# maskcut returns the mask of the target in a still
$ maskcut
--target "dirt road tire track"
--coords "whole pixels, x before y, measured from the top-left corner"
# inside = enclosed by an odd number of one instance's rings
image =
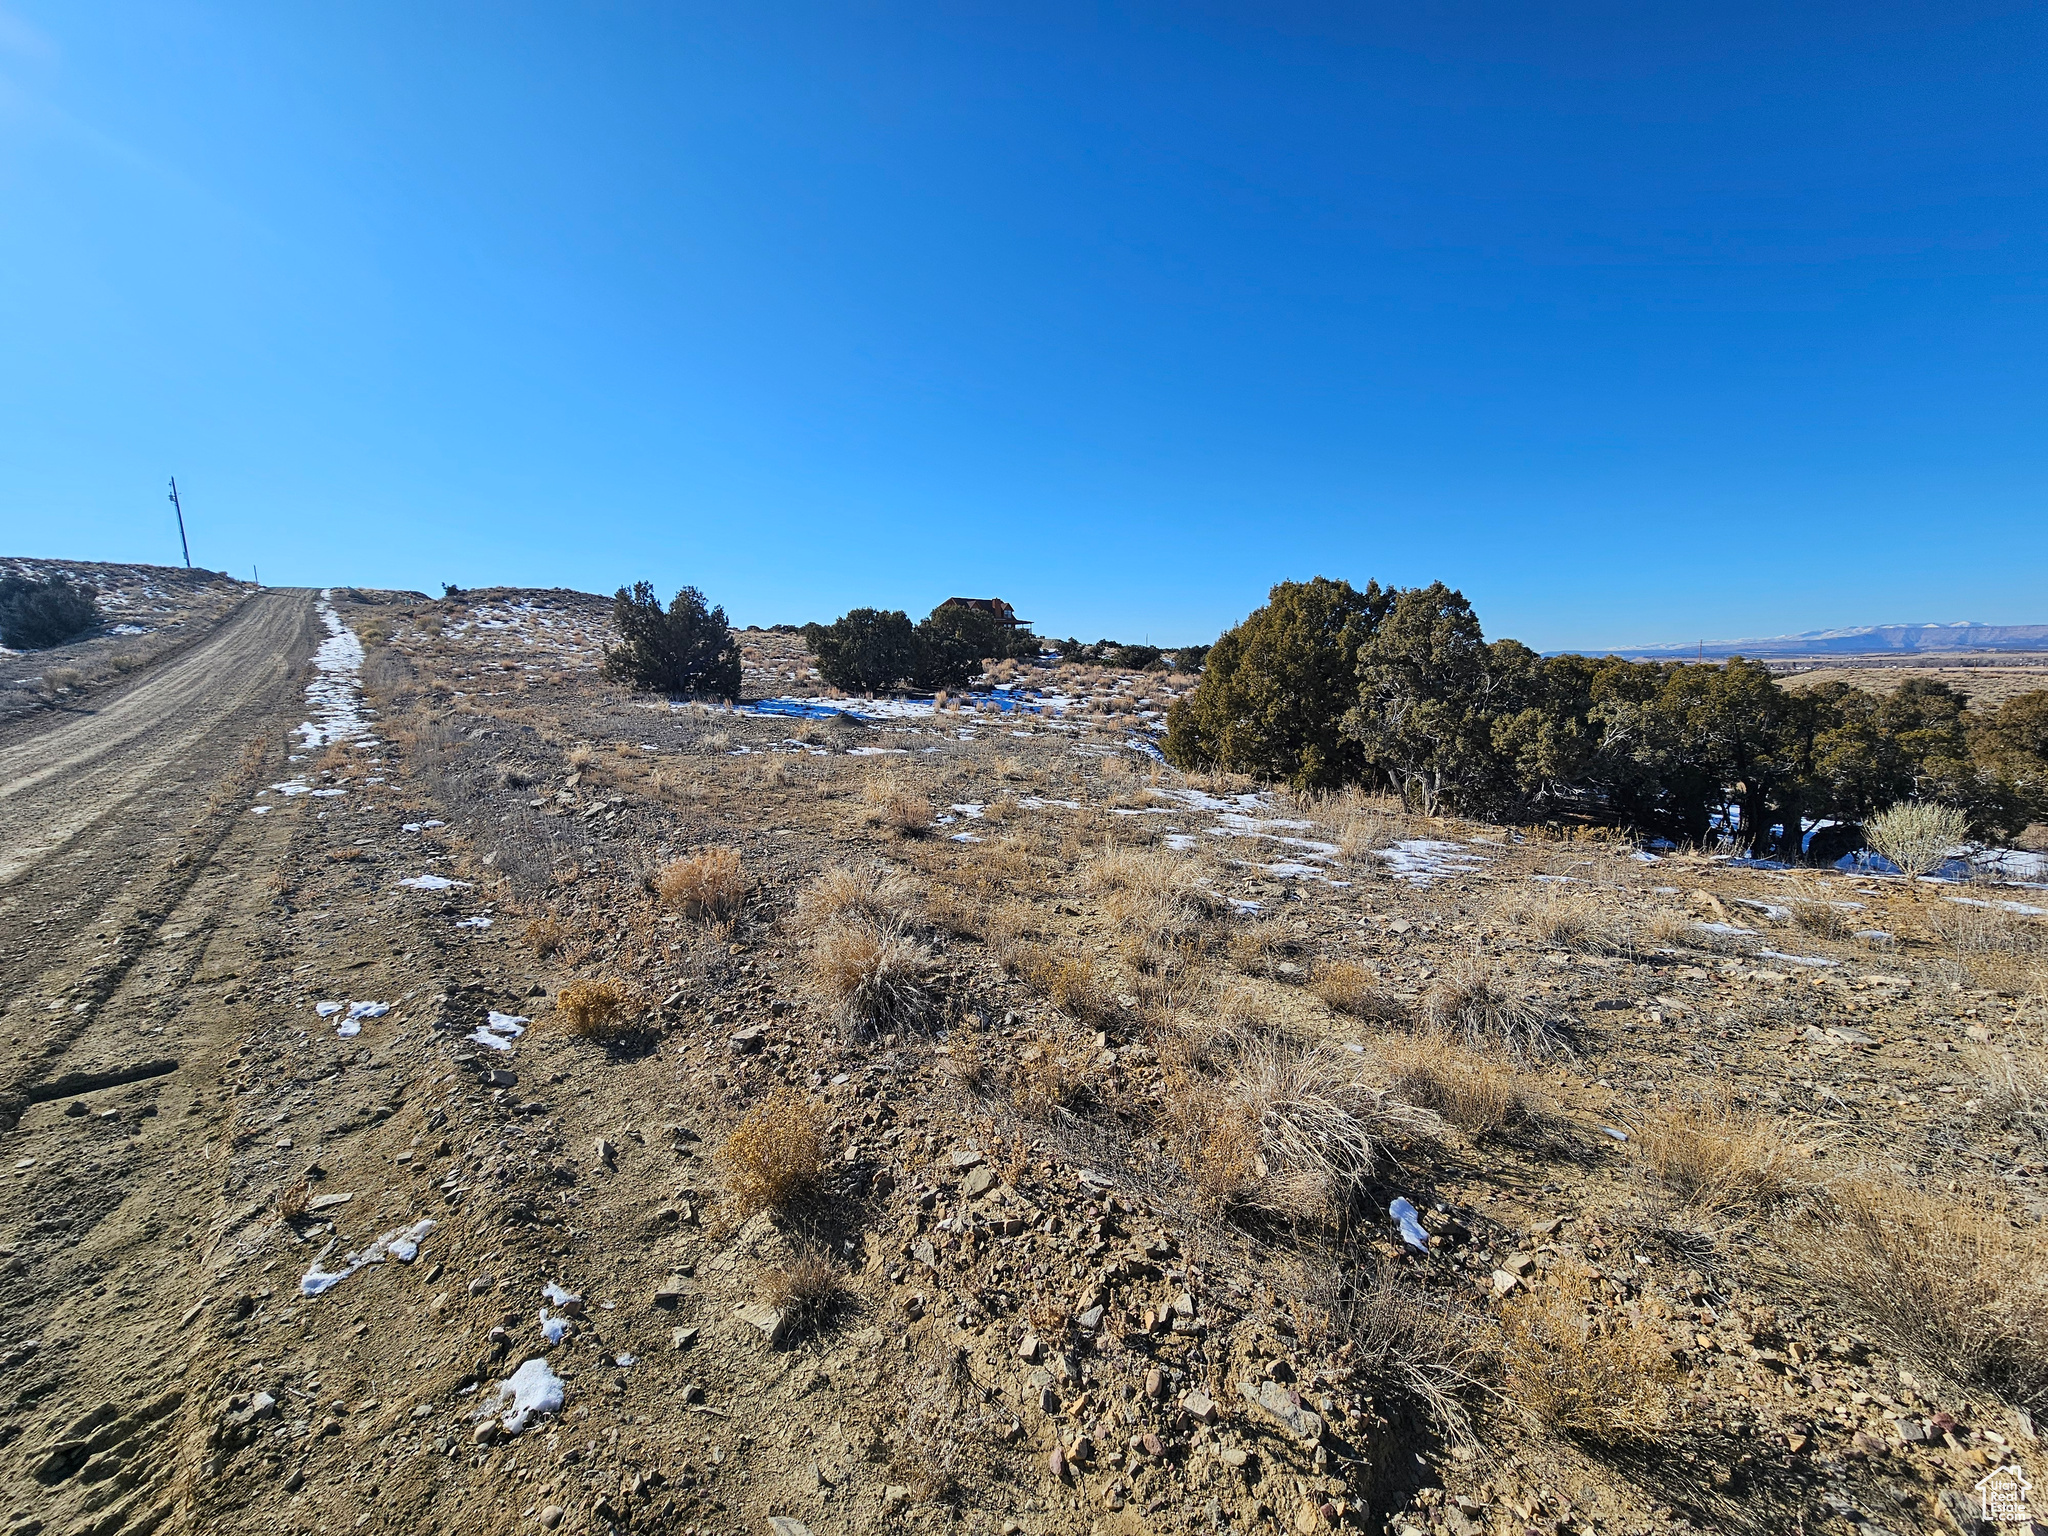
[[[226,1143],[231,1106],[220,1089],[247,1024],[234,994],[194,983],[260,971],[267,959],[262,867],[289,857],[290,827],[248,814],[250,792],[282,765],[288,728],[304,717],[303,673],[318,634],[313,593],[274,590],[249,599],[195,644],[77,712],[52,712],[0,729],[0,1163],[12,1194],[0,1215],[0,1474],[10,1486],[7,1536],[39,1531],[128,1536],[177,1525],[194,1450],[185,1402],[204,1393],[212,1367],[185,1339],[196,1306],[211,1300],[203,1260],[223,1194],[208,1165]]]

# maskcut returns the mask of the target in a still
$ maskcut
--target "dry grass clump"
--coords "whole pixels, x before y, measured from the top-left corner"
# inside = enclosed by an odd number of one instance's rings
[[[847,1272],[827,1247],[806,1244],[788,1264],[776,1269],[766,1277],[764,1292],[768,1304],[782,1312],[793,1333],[811,1330],[823,1323],[848,1299]]]
[[[933,820],[930,801],[892,776],[879,774],[869,778],[862,789],[863,816],[869,825],[905,838],[921,837],[930,830]]]
[[[302,1175],[280,1189],[275,1198],[276,1207],[280,1218],[286,1222],[295,1222],[306,1216],[310,1195],[310,1187],[307,1178]]]
[[[1977,985],[2012,997],[2048,991],[2048,921],[1989,905],[1951,900],[1927,912],[1925,920],[1931,933],[1965,969]]]
[[[1473,1437],[1466,1403],[1483,1394],[1499,1373],[1497,1333],[1489,1318],[1447,1295],[1426,1292],[1404,1280],[1397,1266],[1380,1262],[1365,1276],[1331,1272],[1308,1287],[1308,1300],[1323,1313],[1331,1343],[1348,1346],[1352,1369],[1371,1381],[1389,1383],[1421,1409],[1439,1432],[1454,1441],[1469,1441]]]
[[[715,1160],[731,1200],[743,1217],[764,1209],[780,1209],[818,1186],[826,1163],[825,1132],[830,1113],[822,1104],[782,1087],[749,1111],[716,1153]]]
[[[536,918],[528,924],[522,937],[527,947],[544,959],[564,947],[576,931],[559,918]]]
[[[1687,914],[1669,907],[1659,907],[1652,910],[1644,930],[1645,936],[1652,945],[1675,948],[1684,947],[1703,947],[1703,942],[1708,936],[1700,931],[1695,920]]]
[[[1246,975],[1264,975],[1280,958],[1279,944],[1272,929],[1265,923],[1254,920],[1241,925],[1233,925],[1224,944],[1225,959],[1232,969]]]
[[[1742,1108],[1722,1091],[1700,1101],[1676,1106],[1638,1126],[1630,1145],[1636,1171],[1655,1197],[1696,1224],[1714,1226],[1746,1223],[1791,1209],[1812,1194],[1812,1184],[1795,1173],[1798,1149],[1779,1132],[1767,1116]]]
[[[1978,1111],[1993,1125],[2032,1144],[2036,1155],[2048,1154],[2048,1072],[2036,1058],[2006,1055],[1997,1060],[1988,1074]]]
[[[618,979],[579,979],[569,983],[557,996],[557,1009],[570,1031],[582,1038],[602,1041],[620,1038],[632,1032],[637,999],[632,989]]]
[[[1033,946],[1020,959],[1020,970],[1027,983],[1063,1014],[1085,1023],[1100,1024],[1114,1015],[1114,1003],[1090,955],[1080,951],[1062,953],[1043,946]]]
[[[1381,986],[1377,974],[1368,967],[1352,961],[1335,961],[1318,964],[1314,969],[1309,991],[1336,1012],[1371,1022],[1398,1022],[1406,1017],[1406,1004]]]
[[[1560,1027],[1530,1000],[1504,990],[1478,963],[1466,963],[1445,976],[1430,989],[1424,1000],[1424,1019],[1435,1029],[1459,1032],[1472,1047],[1496,1046],[1513,1057],[1546,1055],[1566,1048],[1566,1042]]]
[[[1855,928],[1852,912],[1826,899],[1795,899],[1789,905],[1792,923],[1805,932],[1826,940],[1841,941],[1849,939]]]
[[[1993,954],[2016,955],[2037,954],[2048,948],[2048,921],[2003,909],[1994,905],[1951,899],[1927,910],[1924,920],[1932,936],[1958,959]]]
[[[1385,1036],[1373,1043],[1373,1054],[1391,1073],[1388,1091],[1399,1099],[1435,1113],[1476,1140],[1482,1140],[1537,1121],[1542,1113],[1536,1098],[1528,1092],[1511,1066],[1498,1058],[1469,1048],[1447,1034],[1431,1031],[1413,1035]]]
[[[1627,947],[1625,940],[1602,915],[1596,903],[1587,895],[1546,883],[1534,890],[1512,891],[1499,903],[1498,914],[1503,921],[1523,929],[1538,945],[1587,953],[1615,953]]]
[[[2018,1405],[2038,1410],[2048,1402],[2048,1248],[2038,1224],[2026,1225],[1953,1197],[1936,1197],[1886,1182],[1845,1185],[1834,1193],[1834,1221],[1812,1231],[1806,1257],[1813,1282],[1832,1291],[1864,1318],[1872,1331],[1898,1354],[1960,1385],[1984,1389]]]
[[[1037,1031],[1034,1037],[1019,1048],[1009,1068],[1008,1077],[1013,1103],[1020,1113],[1044,1120],[1080,1097],[1091,1080],[1097,1052],[1092,1038],[1075,1029],[1055,1026]]]
[[[1395,829],[1385,817],[1371,813],[1350,815],[1337,827],[1335,840],[1341,856],[1347,862],[1365,869],[1376,870],[1381,868],[1381,862],[1373,857],[1375,853],[1388,847],[1395,841]]]
[[[841,919],[861,920],[883,928],[906,926],[919,901],[915,884],[878,863],[860,867],[836,866],[823,871],[797,899],[796,914],[799,924],[814,931]]]
[[[1340,1208],[1370,1175],[1385,1144],[1433,1132],[1435,1116],[1395,1099],[1366,1079],[1362,1063],[1349,1053],[1299,1044],[1276,1034],[1225,1032],[1207,1043],[1210,1072],[1181,1067],[1169,1073],[1163,1111],[1181,1159],[1199,1191],[1216,1205],[1258,1208],[1306,1218]]]
[[[857,921],[832,923],[818,932],[811,946],[816,983],[835,1004],[844,1022],[854,1029],[872,1031],[921,1026],[932,1017],[935,1002],[928,988],[929,954],[914,938],[895,930]]]
[[[667,863],[654,875],[654,889],[663,901],[694,917],[725,917],[737,910],[749,889],[738,848],[711,848]]]
[[[1500,1344],[1506,1395],[1547,1430],[1608,1444],[1653,1439],[1672,1421],[1675,1374],[1667,1340],[1655,1326],[1622,1313],[1605,1312],[1583,1294],[1558,1283],[1517,1296],[1501,1312]]]
[[[363,860],[366,856],[365,851],[358,847],[344,847],[329,850],[327,856],[330,861],[341,862],[353,862]]]

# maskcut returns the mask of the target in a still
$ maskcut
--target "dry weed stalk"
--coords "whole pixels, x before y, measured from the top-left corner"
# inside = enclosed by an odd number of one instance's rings
[[[787,1088],[781,1088],[750,1110],[718,1150],[715,1159],[727,1190],[740,1215],[749,1216],[763,1209],[780,1209],[818,1186],[826,1161],[824,1135],[829,1115],[824,1106]]]
[[[634,1031],[636,994],[623,980],[613,979],[580,979],[570,982],[557,996],[557,1008],[569,1030],[581,1038],[602,1041],[619,1039]]]
[[[1898,1354],[1962,1386],[1985,1389],[2017,1405],[2038,1409],[2048,1402],[2048,1247],[2039,1228],[1953,1198],[1942,1198],[1888,1183],[1859,1183],[1835,1190],[1833,1222],[1813,1229],[1807,1259],[1813,1281],[1839,1295]]]
[[[654,875],[654,889],[664,902],[681,908],[689,917],[726,918],[738,909],[749,888],[738,848],[711,848],[667,863]]]

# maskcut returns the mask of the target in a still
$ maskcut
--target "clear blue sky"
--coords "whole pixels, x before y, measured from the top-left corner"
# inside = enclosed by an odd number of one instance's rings
[[[701,586],[739,621],[805,621],[864,603],[922,611],[952,593],[1007,595],[1045,631],[1177,641],[1212,637],[1286,576],[1460,585],[1488,627],[1545,646],[1695,639],[1894,620],[2048,621],[2048,10],[2039,4],[1236,5],[310,4],[0,0],[0,552],[175,561],[164,479],[180,477],[199,563],[283,583]]]

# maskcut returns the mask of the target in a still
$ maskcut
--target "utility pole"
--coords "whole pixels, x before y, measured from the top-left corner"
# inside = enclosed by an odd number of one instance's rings
[[[189,548],[182,516],[182,508],[174,476],[170,480],[169,498],[172,502],[176,511],[186,569],[191,569]]]

